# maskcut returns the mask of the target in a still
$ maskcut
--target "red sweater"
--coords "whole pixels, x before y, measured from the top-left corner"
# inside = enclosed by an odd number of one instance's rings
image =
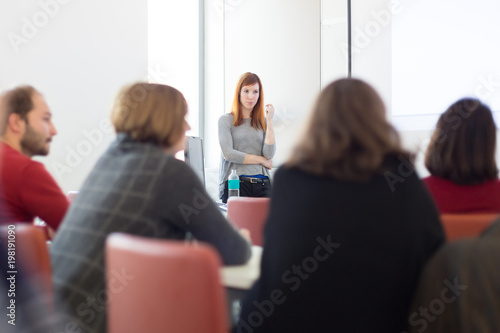
[[[0,178],[1,182],[0,201],[2,205],[0,212],[0,222],[10,223],[13,222],[33,222],[35,217],[38,217],[56,231],[64,216],[69,206],[68,200],[53,178],[47,171],[44,166],[40,163],[31,159],[17,151],[5,143],[0,143]]]
[[[476,185],[458,185],[449,180],[433,176],[422,179],[431,193],[437,206],[441,213],[500,213],[500,182],[498,179],[493,181],[488,181],[484,183]]]

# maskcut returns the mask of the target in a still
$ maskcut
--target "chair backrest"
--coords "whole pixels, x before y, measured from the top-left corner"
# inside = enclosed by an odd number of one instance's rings
[[[494,220],[499,217],[499,214],[442,214],[441,219],[448,242],[461,238],[470,237],[478,237],[487,227],[491,225]]]
[[[46,239],[46,235],[42,229],[30,223],[14,223],[2,225],[1,230],[2,243],[8,244],[9,242],[13,243],[15,251],[15,267],[19,267],[23,275],[29,278],[31,282],[36,284],[39,291],[52,299],[53,295],[52,278],[52,271],[49,250]]]
[[[221,261],[216,250],[205,244],[188,245],[184,242],[140,237],[118,233],[108,236],[106,243],[106,269],[108,296],[108,333],[139,332],[157,333],[164,332],[189,333],[193,332],[218,333],[226,331],[229,326],[225,291],[222,285],[220,273]],[[120,280],[112,277],[126,274],[127,280],[120,284]]]
[[[263,238],[264,226],[269,212],[270,198],[264,197],[265,198],[243,197],[230,197],[227,203],[227,219],[239,228],[244,228],[250,231],[251,235],[252,245],[263,246]]]

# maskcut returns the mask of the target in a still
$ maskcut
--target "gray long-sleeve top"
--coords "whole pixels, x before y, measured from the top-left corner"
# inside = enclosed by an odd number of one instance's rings
[[[259,164],[242,164],[246,154],[262,156],[267,159],[273,159],[276,149],[276,144],[269,145],[264,142],[266,133],[261,129],[257,130],[251,126],[251,119],[243,119],[243,123],[239,126],[233,126],[234,118],[232,114],[228,113],[221,116],[218,122],[218,133],[221,150],[221,164],[219,172],[219,185],[223,187],[224,182],[227,180],[232,169],[235,169],[238,175],[256,175],[261,174],[269,177],[269,171],[263,166]]]

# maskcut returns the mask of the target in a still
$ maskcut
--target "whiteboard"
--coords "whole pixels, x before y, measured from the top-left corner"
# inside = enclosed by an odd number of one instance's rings
[[[401,130],[428,130],[434,127],[440,114],[444,112],[453,102],[464,97],[478,98],[491,107],[493,111],[500,111],[500,43],[498,42],[500,2],[484,0],[471,1],[467,0],[439,1],[426,0],[412,1],[401,1],[401,13],[392,17],[392,122]],[[494,112],[496,119],[499,112]]]

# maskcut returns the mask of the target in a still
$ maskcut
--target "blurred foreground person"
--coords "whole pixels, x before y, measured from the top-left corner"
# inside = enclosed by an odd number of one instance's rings
[[[217,249],[225,265],[244,264],[250,257],[250,244],[226,220],[210,198],[200,180],[188,165],[176,159],[173,154],[185,148],[185,132],[190,128],[185,119],[187,107],[184,97],[178,90],[166,85],[138,83],[124,89],[118,97],[112,115],[112,121],[117,133],[117,138],[99,160],[89,175],[71,206],[51,247],[57,306],[68,309],[76,326],[86,333],[106,332],[106,304],[113,301],[113,291],[106,291],[104,259],[105,239],[111,232],[121,232],[148,237],[183,240],[189,231],[197,240],[212,244]],[[125,267],[123,271],[108,277],[124,288],[133,283]],[[143,272],[150,275],[155,272]]]
[[[275,173],[270,212],[265,229],[265,244],[261,265],[261,276],[244,299],[239,323],[234,332],[319,332],[400,333],[408,328],[408,312],[420,272],[424,264],[443,243],[444,237],[436,208],[428,192],[411,165],[409,154],[402,149],[397,132],[387,121],[385,107],[381,99],[374,89],[362,81],[354,79],[342,79],[332,83],[321,92],[313,108],[305,133],[286,164]]]
[[[477,333],[496,333],[500,331],[500,219],[495,222],[479,238],[458,240],[447,244],[440,249],[423,271],[410,314],[411,333]]]

